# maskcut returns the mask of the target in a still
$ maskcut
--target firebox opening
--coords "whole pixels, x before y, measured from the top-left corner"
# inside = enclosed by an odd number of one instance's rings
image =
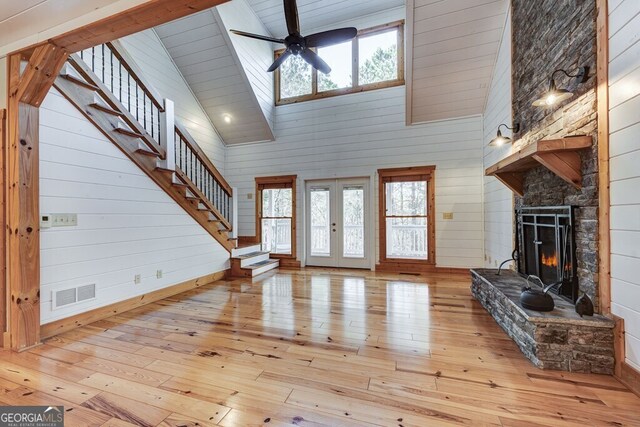
[[[577,273],[575,269],[575,246],[573,225],[574,221],[574,208],[570,206],[560,207],[524,207],[516,210],[518,262],[518,271],[522,276],[537,275],[545,285],[558,284],[553,290],[559,295],[572,302],[576,302],[578,295],[578,286]]]

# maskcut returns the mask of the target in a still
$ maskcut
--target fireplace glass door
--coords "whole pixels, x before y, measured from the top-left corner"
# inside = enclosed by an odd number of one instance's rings
[[[545,285],[558,284],[554,289],[559,294],[573,301],[577,298],[577,283],[574,265],[574,252],[572,210],[569,206],[559,208],[522,208],[518,210],[517,215],[518,220],[519,270],[521,274],[538,276]]]

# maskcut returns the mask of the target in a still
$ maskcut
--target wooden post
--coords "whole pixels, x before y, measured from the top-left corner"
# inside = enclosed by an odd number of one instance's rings
[[[6,110],[1,108],[0,113],[0,230],[4,233],[6,229],[6,201],[5,180],[6,171],[5,156],[7,140],[6,139]],[[7,304],[6,293],[7,289],[6,274],[6,240],[3,234],[0,240],[0,334],[0,346],[4,347],[10,344],[4,340],[7,334]]]
[[[165,152],[165,159],[159,162],[159,166],[166,169],[175,170],[176,165],[175,146],[175,121],[174,102],[168,99],[164,99],[164,111],[160,115],[161,124],[160,135],[161,145]]]
[[[35,345],[39,342],[40,317],[39,294],[40,277],[39,246],[38,130],[39,124],[38,107],[20,102],[20,98],[23,92],[20,88],[20,55],[12,55],[9,60],[9,86],[7,158],[7,272],[9,307],[9,331],[11,335],[10,347],[19,350]]]
[[[608,0],[597,0],[597,90],[598,134],[599,225],[599,245],[598,249],[599,257],[599,292],[598,299],[599,311],[606,316],[611,316],[611,252],[610,219],[610,161],[609,138],[609,84],[608,73],[609,59],[608,48],[609,44],[608,23]]]

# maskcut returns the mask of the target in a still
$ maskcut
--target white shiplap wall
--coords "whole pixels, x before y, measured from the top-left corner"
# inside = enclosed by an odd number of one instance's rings
[[[408,54],[412,62],[410,83],[412,96],[410,123],[417,123],[448,118],[482,114],[490,84],[503,29],[508,4],[507,0],[450,0],[446,1],[426,0],[408,0],[407,5],[412,16],[413,48]]]
[[[482,181],[482,121],[479,117],[437,122],[429,124],[409,127],[405,126],[405,87],[392,88],[276,107],[276,142],[227,147],[227,178],[232,186],[239,187],[239,235],[255,235],[255,201],[246,196],[255,192],[254,177],[259,176],[298,174],[298,257],[303,255],[303,196],[304,180],[321,178],[375,176],[376,170],[382,168],[425,165],[436,165],[436,204],[437,262],[440,266],[463,267],[483,265]],[[454,212],[454,220],[442,220],[443,212]]]
[[[640,190],[640,168],[640,77],[640,0],[609,0],[609,22],[610,62],[609,67],[610,121],[611,225],[611,272],[612,312],[625,319],[626,343],[626,362],[640,372],[640,275]]]
[[[484,114],[484,168],[489,167],[510,154],[512,145],[507,145],[500,147],[488,147],[489,142],[496,137],[497,127],[503,123],[512,126],[511,89],[511,20],[508,13],[492,78]],[[484,223],[485,267],[496,267],[503,261],[510,258],[514,244],[513,234],[514,230],[513,193],[495,178],[491,177],[484,177]],[[502,128],[503,135],[510,136],[512,132]]]
[[[220,171],[224,175],[224,161],[225,157],[224,144],[205,112],[154,30],[147,30],[121,39],[122,43],[141,69],[148,82],[158,91],[160,95],[174,102],[176,116],[184,125]]]
[[[42,213],[77,213],[78,227],[42,229],[41,236],[41,320],[43,324],[49,322],[228,268],[228,253],[161,189],[152,181],[74,107],[53,88],[40,108],[40,208]],[[97,299],[65,308],[52,310],[51,290],[92,283],[97,285]],[[142,274],[142,284],[134,284],[135,274]],[[156,279],[157,269],[163,269],[163,278]]]

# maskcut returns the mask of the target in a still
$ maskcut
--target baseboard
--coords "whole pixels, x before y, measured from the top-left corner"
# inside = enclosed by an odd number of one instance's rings
[[[291,258],[278,258],[274,257],[274,259],[278,259],[280,263],[279,266],[280,267],[288,269],[300,269],[301,267],[301,262],[298,260]]]
[[[640,397],[640,372],[635,369],[625,362],[623,362],[621,368],[621,376],[617,378],[634,393]]]
[[[214,273],[187,281],[119,302],[115,303],[66,318],[41,325],[41,339],[45,339],[59,334],[109,317],[180,293],[212,283],[227,277],[228,275],[228,270]]]
[[[441,267],[431,264],[418,263],[382,262],[377,264],[376,265],[376,272],[403,273],[415,273],[419,274],[432,273],[462,274],[469,275],[469,268],[463,268]]]

